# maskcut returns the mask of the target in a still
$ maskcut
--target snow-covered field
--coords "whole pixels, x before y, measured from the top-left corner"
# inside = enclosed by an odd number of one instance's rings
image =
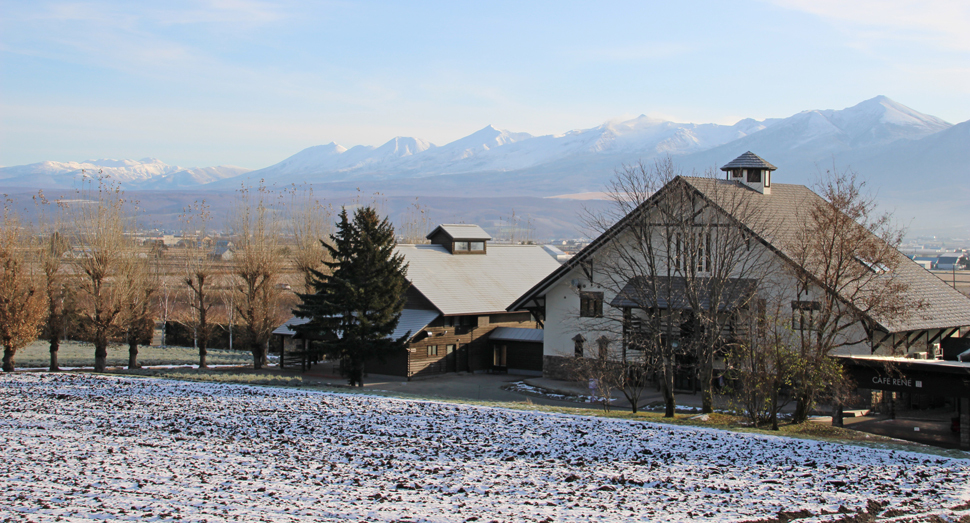
[[[23,521],[83,520],[284,521],[622,521],[751,520],[777,517],[780,511],[802,511],[803,521],[836,520],[847,514],[821,514],[868,509],[885,517],[903,513],[962,518],[970,493],[970,461],[774,437],[604,419],[295,390],[88,375],[27,373],[0,376],[0,447],[4,452],[0,465],[0,520]]]

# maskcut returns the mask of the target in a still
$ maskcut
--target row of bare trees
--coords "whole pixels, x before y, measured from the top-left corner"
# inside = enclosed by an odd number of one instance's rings
[[[656,383],[663,396],[666,416],[673,417],[676,408],[675,383],[679,364],[692,366],[704,412],[713,412],[716,388],[732,392],[736,404],[755,424],[777,426],[777,415],[787,401],[796,401],[795,421],[804,421],[820,400],[840,401],[847,387],[839,366],[827,356],[837,348],[866,341],[854,336],[875,317],[903,317],[921,306],[907,296],[905,284],[892,275],[900,260],[895,248],[903,236],[889,215],[877,213],[875,203],[851,171],[823,173],[817,188],[820,197],[800,209],[790,209],[785,221],[767,211],[761,200],[708,172],[705,176],[685,179],[669,157],[650,165],[640,164],[619,169],[608,188],[614,204],[605,212],[586,214],[586,224],[595,236],[605,235],[606,243],[584,269],[592,284],[618,297],[614,307],[605,307],[597,314],[579,313],[590,332],[600,333],[590,358],[578,358],[573,364],[576,377],[592,380],[603,394],[619,389],[635,409],[648,383]],[[810,325],[793,325],[798,300],[811,300]],[[723,360],[724,370],[715,382],[715,359]],[[784,263],[775,250],[782,243],[790,262]],[[579,356],[584,339],[576,341]]]
[[[0,342],[4,347],[3,371],[13,371],[15,353],[42,335],[50,339],[50,370],[58,370],[57,350],[65,333],[93,344],[95,371],[105,370],[109,341],[125,341],[129,348],[129,368],[137,368],[138,346],[150,343],[159,318],[164,326],[171,320],[181,323],[193,331],[201,367],[206,367],[206,356],[217,322],[212,313],[219,308],[219,320],[228,322],[230,338],[237,329],[243,336],[236,342],[252,351],[255,368],[265,367],[270,334],[288,315],[294,296],[280,278],[288,266],[297,268],[306,291],[310,274],[328,258],[320,239],[328,238],[331,212],[312,196],[312,190],[294,187],[286,193],[274,193],[263,187],[241,189],[224,233],[232,254],[222,259],[215,258],[210,240],[212,217],[206,201],[199,201],[183,210],[183,246],[175,256],[163,256],[164,252],[157,244],[147,249],[133,241],[137,220],[137,205],[109,180],[101,179],[86,186],[71,198],[50,202],[40,193],[34,200],[38,210],[35,225],[21,219],[10,199],[5,202],[0,244]],[[284,246],[283,238],[288,233],[295,241]],[[291,201],[282,201],[288,192]]]

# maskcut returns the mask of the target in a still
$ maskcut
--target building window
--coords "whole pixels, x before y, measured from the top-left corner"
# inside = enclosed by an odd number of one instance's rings
[[[600,337],[596,340],[598,347],[598,356],[600,360],[607,360],[609,356],[611,340],[604,335]]]
[[[427,347],[427,356],[437,356],[438,354],[438,346],[436,345],[431,345]]]
[[[760,169],[747,169],[747,182],[752,183],[761,183],[761,174],[762,174]]]
[[[483,242],[470,242],[470,250],[472,251],[476,251],[480,252],[485,250],[485,243]]]
[[[497,345],[494,347],[493,358],[493,366],[498,367],[507,367],[507,347],[504,345]]]
[[[711,244],[711,233],[702,232],[698,233],[697,244],[697,257],[696,262],[697,272],[709,272],[711,269],[711,254],[710,250]]]
[[[821,307],[819,303],[814,301],[792,301],[792,329],[796,331],[810,331],[819,330],[816,321],[816,311],[820,311]]]
[[[687,269],[687,264],[689,258],[695,266],[696,272],[703,273],[710,272],[712,269],[711,232],[699,232],[685,238],[688,240],[694,240],[694,244],[690,246],[681,233],[674,234],[674,268],[678,271],[683,271]]]
[[[603,306],[604,296],[603,292],[593,292],[585,291],[580,293],[580,317],[603,317]]]
[[[465,241],[454,241],[453,248],[454,252],[467,252],[469,249],[469,242]]]
[[[577,334],[576,336],[571,339],[574,341],[574,356],[577,358],[582,358],[584,355],[584,344],[586,340],[581,334]]]
[[[450,355],[450,354],[454,353],[455,349],[455,345],[453,344],[449,344],[447,345],[446,346],[446,355]]]

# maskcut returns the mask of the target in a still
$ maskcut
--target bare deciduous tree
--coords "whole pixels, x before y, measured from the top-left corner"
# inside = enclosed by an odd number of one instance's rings
[[[601,214],[587,213],[586,226],[609,239],[588,270],[601,278],[597,285],[611,289],[617,296],[617,305],[601,316],[598,328],[622,334],[621,361],[643,362],[658,376],[667,416],[675,415],[674,379],[678,361],[693,361],[705,412],[713,411],[713,375],[715,355],[732,343],[731,326],[748,307],[767,269],[768,259],[764,250],[752,249],[752,237],[765,234],[768,223],[758,208],[729,182],[720,180],[711,172],[701,178],[684,179],[669,157],[658,160],[651,166],[640,164],[620,168],[608,187],[613,207]]]
[[[183,214],[184,231],[183,238],[189,240],[186,248],[182,280],[190,292],[189,308],[191,312],[186,321],[193,329],[199,354],[199,368],[207,368],[207,350],[214,326],[210,317],[210,312],[218,297],[215,287],[217,275],[209,255],[206,241],[210,216],[208,207],[204,200],[195,204]]]
[[[70,245],[60,231],[60,215],[58,207],[52,205],[41,191],[33,198],[38,210],[38,222],[47,229],[41,233],[41,242],[38,248],[38,261],[43,279],[47,305],[46,324],[45,329],[48,335],[50,359],[50,371],[59,371],[58,354],[61,339],[69,312],[65,308],[69,291],[70,280],[64,270],[64,254],[69,251]]]
[[[147,345],[151,343],[154,327],[154,312],[155,296],[160,286],[159,264],[157,258],[133,256],[124,284],[129,288],[128,299],[130,300],[121,317],[120,324],[129,348],[129,369],[136,369],[140,367],[137,362],[139,344]],[[153,255],[158,252],[153,249]]]
[[[322,244],[332,234],[332,208],[323,206],[313,195],[312,188],[306,187],[295,187],[291,189],[291,201],[288,207],[291,214],[290,225],[295,244],[292,254],[292,260],[297,269],[303,275],[303,293],[310,293],[313,277],[313,271],[318,271],[324,268],[324,262],[328,260],[329,253]]]
[[[804,421],[822,395],[832,388],[837,388],[842,378],[841,369],[827,356],[833,351],[844,346],[866,342],[877,328],[871,318],[888,318],[903,319],[925,307],[923,301],[908,295],[908,284],[900,279],[897,269],[904,259],[897,249],[905,231],[895,225],[891,214],[877,212],[875,199],[866,193],[865,185],[852,170],[841,171],[834,169],[824,172],[815,190],[822,198],[806,209],[799,209],[799,218],[806,223],[793,238],[788,248],[794,263],[789,266],[798,286],[798,302],[809,305],[792,314],[801,314],[807,325],[797,331],[796,350],[806,364],[795,378],[797,399],[795,422]],[[865,327],[863,337],[854,336],[859,324]]]
[[[398,228],[401,232],[401,243],[406,244],[422,244],[431,242],[425,237],[432,229],[432,221],[428,209],[420,204],[417,197],[415,201],[407,207],[402,218],[401,226]]]
[[[606,336],[602,336],[595,341],[594,353],[587,357],[578,355],[567,360],[568,370],[574,380],[589,384],[595,401],[599,402],[606,411],[610,410],[613,392],[620,391],[629,403],[634,414],[638,412],[642,396],[649,386],[649,375],[656,367],[644,358],[623,358],[614,341]]]
[[[78,292],[79,315],[84,325],[82,329],[83,336],[95,346],[95,372],[103,372],[106,367],[108,339],[117,334],[122,313],[131,302],[132,289],[126,284],[133,260],[133,246],[127,235],[130,229],[129,202],[117,185],[99,177],[96,189],[89,185],[79,191],[74,201],[64,202],[74,227],[72,260],[79,275],[77,288]]]
[[[31,235],[23,229],[22,223],[6,206],[11,202],[7,201],[4,207],[3,225],[0,229],[0,342],[3,346],[2,371],[13,372],[15,367],[14,359],[16,352],[36,339],[46,314],[45,298],[41,281],[36,273],[31,255],[34,246],[30,245]]]
[[[235,249],[232,262],[232,269],[235,280],[235,293],[233,305],[244,325],[245,340],[253,354],[254,368],[260,369],[267,364],[268,343],[273,330],[285,320],[285,313],[281,308],[281,290],[276,286],[282,267],[283,255],[281,251],[279,219],[267,201],[272,195],[263,185],[254,190],[245,188],[240,191],[240,201],[236,215],[231,218],[232,234],[235,244]]]

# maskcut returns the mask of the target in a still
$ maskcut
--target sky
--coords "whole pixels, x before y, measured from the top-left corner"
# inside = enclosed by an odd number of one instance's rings
[[[483,2],[317,2],[233,0],[99,1],[0,0],[0,166],[106,158],[155,158],[184,167],[232,165],[261,169],[308,147],[334,141],[342,145],[379,145],[396,136],[412,136],[442,145],[487,126],[538,135],[557,134],[643,114],[681,122],[732,124],[743,118],[785,117],[809,109],[841,109],[879,95],[955,124],[970,119],[970,1],[842,0],[642,2],[499,1]]]

